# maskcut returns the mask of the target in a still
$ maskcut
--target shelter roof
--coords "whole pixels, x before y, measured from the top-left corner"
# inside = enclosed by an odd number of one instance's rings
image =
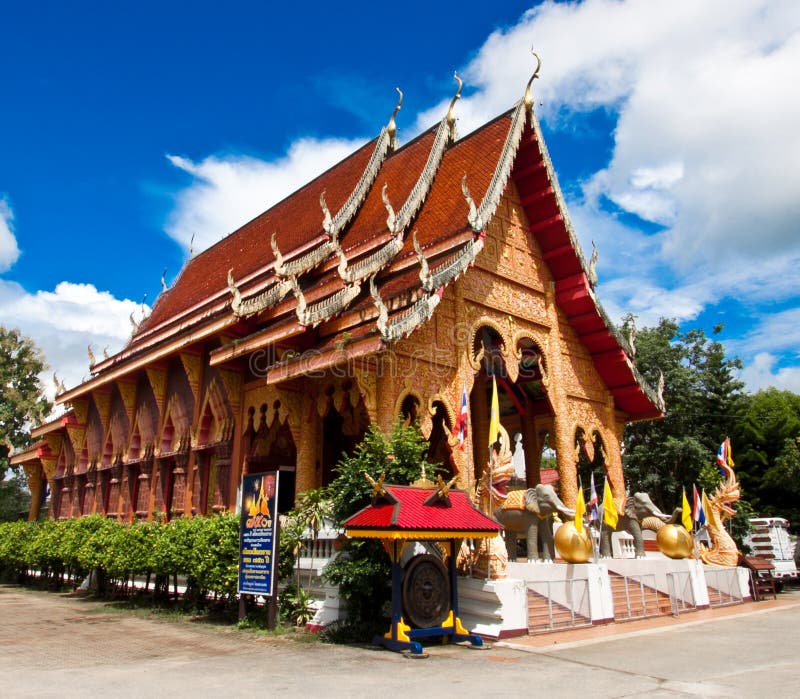
[[[438,497],[438,488],[422,488],[410,486],[386,485],[384,495],[375,499],[373,503],[346,520],[344,526],[349,536],[389,539],[396,538],[404,539],[437,538],[444,536],[492,537],[502,530],[502,526],[476,509],[464,491],[450,490],[445,497]]]

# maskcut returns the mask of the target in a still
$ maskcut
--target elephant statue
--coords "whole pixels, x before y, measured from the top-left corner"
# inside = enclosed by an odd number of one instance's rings
[[[633,536],[636,555],[637,558],[644,558],[644,546],[642,532],[642,521],[651,517],[663,523],[674,523],[679,521],[682,509],[678,508],[670,515],[662,513],[646,492],[639,492],[627,497],[623,512],[619,513],[617,525],[613,531],[626,531]],[[601,523],[600,552],[601,557],[612,557],[611,537],[612,531],[603,521],[602,506],[599,521]],[[594,523],[593,526],[600,526]]]
[[[553,516],[557,511],[563,518],[574,518],[576,511],[567,507],[560,499],[552,485],[541,484],[526,490],[511,491],[503,504],[493,510],[493,517],[506,528],[506,544],[510,561],[516,561],[516,540],[518,532],[526,535],[528,561],[532,562],[540,558],[546,561],[552,561],[554,557]],[[543,551],[539,551],[537,536],[541,536]]]

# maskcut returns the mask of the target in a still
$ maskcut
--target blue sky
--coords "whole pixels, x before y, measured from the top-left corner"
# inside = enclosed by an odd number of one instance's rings
[[[531,45],[543,56],[536,106],[574,224],[586,251],[594,240],[600,250],[598,295],[613,319],[632,311],[644,327],[664,316],[677,318],[685,328],[726,325],[721,337],[746,366],[743,377],[752,391],[770,384],[800,392],[800,235],[800,93],[793,88],[800,59],[800,11],[794,1],[587,0],[581,3],[345,3],[173,3],[28,2],[4,7],[0,36],[0,63],[5,67],[0,94],[0,324],[19,327],[45,349],[49,363],[71,387],[89,372],[86,349],[117,351],[131,334],[130,315],[139,320],[160,292],[162,272],[170,284],[190,252],[210,245],[376,135],[393,110],[398,85],[406,94],[398,123],[401,142],[439,120],[454,91],[453,69],[465,79],[464,97],[457,106],[459,132],[466,133],[518,101],[532,69]]]

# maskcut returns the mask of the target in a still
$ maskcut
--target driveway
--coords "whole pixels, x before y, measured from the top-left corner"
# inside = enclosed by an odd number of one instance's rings
[[[777,603],[763,602],[657,620],[496,643],[482,650],[450,645],[430,645],[427,659],[410,659],[400,654],[374,648],[305,643],[278,637],[266,637],[234,628],[140,616],[115,610],[99,601],[0,585],[0,697],[163,697],[379,697],[383,695],[426,697],[548,696],[657,697],[702,696],[717,697],[798,696],[800,671],[800,591],[782,593]]]

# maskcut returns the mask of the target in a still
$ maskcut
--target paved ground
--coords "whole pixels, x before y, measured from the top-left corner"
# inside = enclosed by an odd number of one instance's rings
[[[429,646],[427,659],[411,659],[389,651],[267,638],[234,629],[182,622],[156,620],[116,611],[94,601],[0,585],[0,697],[89,697],[101,694],[117,697],[251,697],[258,696],[315,697],[372,697],[391,692],[396,696],[522,697],[540,693],[550,697],[592,696],[609,697],[711,697],[800,696],[800,590],[784,592],[778,600],[683,615],[678,619],[665,618],[502,642],[480,651],[458,646]]]

